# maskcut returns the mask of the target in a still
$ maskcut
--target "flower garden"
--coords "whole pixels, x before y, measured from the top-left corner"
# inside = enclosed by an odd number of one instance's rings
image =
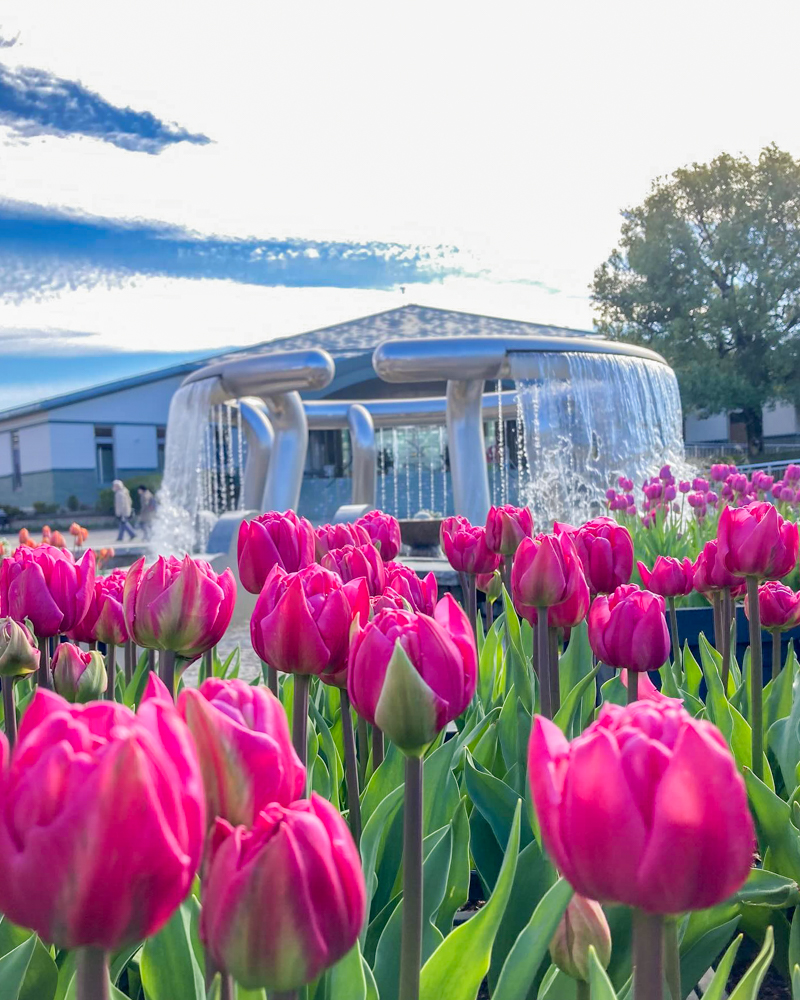
[[[354,523],[315,527],[292,512],[268,512],[240,526],[238,584],[257,597],[249,628],[263,675],[247,683],[215,650],[231,623],[238,587],[231,569],[218,575],[202,558],[163,558],[100,576],[91,549],[78,559],[65,547],[26,539],[0,566],[0,664],[4,733],[0,747],[0,1000],[570,1000],[759,997],[766,978],[800,999],[800,676],[792,644],[784,657],[780,634],[800,625],[797,587],[800,468],[790,465],[781,480],[714,465],[709,478],[677,483],[667,466],[636,495],[624,477],[608,494],[606,515],[539,534],[527,508],[493,507],[484,526],[451,516],[440,525],[442,550],[461,581],[459,600],[400,562],[399,522],[376,510]],[[680,609],[700,603],[713,608],[713,633],[699,638],[697,655],[678,638]],[[744,603],[750,646],[738,662],[735,608]],[[199,684],[187,682],[188,665],[199,664]]]

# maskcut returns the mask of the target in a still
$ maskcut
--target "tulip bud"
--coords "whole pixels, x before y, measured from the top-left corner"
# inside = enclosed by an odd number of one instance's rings
[[[652,570],[648,570],[644,563],[638,561],[637,566],[645,588],[664,597],[674,597],[686,595],[691,592],[693,584],[693,566],[691,560],[685,557],[683,561],[672,557],[664,556],[658,556]]]
[[[526,506],[518,508],[508,504],[490,508],[486,523],[486,544],[491,551],[504,555],[513,555],[516,551],[524,538],[533,536],[533,520],[531,510]]]
[[[796,567],[798,555],[798,525],[783,519],[773,504],[766,502],[754,502],[736,509],[726,507],[720,516],[717,532],[719,557],[727,570],[736,576],[748,576],[763,579],[778,579],[790,573]]]
[[[762,629],[785,631],[795,628],[800,622],[800,593],[795,593],[788,587],[776,581],[769,581],[758,588],[759,619]],[[744,605],[748,621],[750,617],[750,603],[746,595]]]
[[[552,939],[549,948],[552,961],[565,974],[576,980],[589,982],[589,948],[594,947],[598,959],[603,968],[607,968],[610,961],[612,945],[610,929],[601,905],[597,902],[576,894],[571,899]]]
[[[407,601],[412,610],[432,616],[438,597],[438,586],[435,574],[430,571],[422,580],[413,569],[400,563],[388,562],[385,564],[386,578],[386,585]]]
[[[19,621],[29,619],[37,636],[48,637],[69,631],[77,625],[87,612],[94,587],[95,557],[90,549],[78,564],[67,550],[44,544],[33,548],[21,547],[3,561],[0,570],[0,614],[10,616]]]
[[[347,545],[337,549],[330,549],[321,556],[319,564],[327,570],[338,574],[345,583],[358,578],[365,578],[370,596],[377,596],[382,592],[386,584],[385,570],[383,560],[378,550],[370,541],[360,546]]]
[[[399,554],[402,542],[399,522],[395,517],[379,510],[371,510],[356,521],[356,525],[366,531],[373,544],[378,548],[382,559],[386,562],[393,560]]]
[[[573,532],[572,536],[591,594],[610,593],[619,586],[629,582],[633,567],[633,542],[628,530],[610,517],[598,517],[587,522]],[[553,529],[559,534],[565,529],[559,525]],[[657,487],[661,492],[661,483]]]
[[[455,515],[442,520],[440,528],[440,542],[442,549],[452,568],[459,572],[478,575],[492,572],[500,565],[500,557],[487,546],[487,532],[485,526],[472,526],[466,517]]]
[[[483,574],[476,577],[476,586],[478,590],[484,593],[488,601],[495,601],[502,595],[502,579],[499,571],[495,570],[493,573]]]
[[[365,527],[357,523],[344,522],[336,524],[325,524],[315,529],[316,543],[316,560],[321,561],[323,555],[331,550],[343,548],[347,546],[359,546],[371,544],[371,538]]]
[[[315,561],[315,534],[310,522],[289,510],[285,512],[270,511],[240,525],[237,548],[239,575],[242,584],[249,593],[259,594],[274,565],[279,565],[288,572],[293,572]]]
[[[640,590],[634,585],[620,586],[611,596],[600,596],[595,599],[588,616],[588,630],[590,646],[599,660],[611,666],[639,671],[658,670],[668,658],[670,649],[670,638],[666,623],[664,597]]]
[[[36,671],[39,665],[40,654],[34,638],[26,626],[10,618],[0,619],[0,677],[14,678],[28,675]]]
[[[542,607],[560,604],[569,599],[578,588],[584,573],[572,537],[566,532],[555,535],[539,535],[535,538],[523,540],[514,559],[511,582],[514,601],[532,607]]]
[[[99,651],[84,652],[71,642],[62,642],[56,648],[51,664],[55,691],[69,702],[81,704],[102,698],[107,686],[107,675],[103,656]]]

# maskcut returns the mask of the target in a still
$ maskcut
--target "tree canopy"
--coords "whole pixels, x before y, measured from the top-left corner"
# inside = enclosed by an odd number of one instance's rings
[[[723,154],[707,164],[694,164],[655,181],[642,205],[624,211],[619,245],[595,273],[592,289],[599,329],[609,336],[646,345],[663,354],[677,372],[684,408],[705,415],[722,411],[742,411],[751,451],[760,450],[763,405],[782,400],[800,404],[800,161],[773,145],[763,148],[757,160]]]

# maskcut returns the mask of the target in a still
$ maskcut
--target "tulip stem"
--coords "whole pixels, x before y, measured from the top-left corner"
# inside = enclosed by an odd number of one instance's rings
[[[590,983],[580,980],[576,980],[576,1000],[591,1000]]]
[[[107,646],[106,662],[107,678],[106,699],[110,701],[115,701],[116,663],[116,645],[112,643]]]
[[[278,676],[277,669],[267,666],[267,680],[269,689],[275,697],[279,697]]]
[[[124,648],[124,674],[126,687],[131,681],[136,668],[136,660],[135,645],[132,639],[128,639],[125,643]]]
[[[459,574],[465,608],[468,618],[471,623],[477,642],[477,591],[475,574],[463,572]]]
[[[310,675],[294,674],[294,686],[292,732],[293,746],[304,767],[307,763],[307,736]]]
[[[363,716],[357,715],[358,762],[359,787],[363,788],[365,784],[369,752],[369,743],[367,723]]]
[[[373,774],[383,762],[385,754],[384,747],[384,739],[383,732],[378,726],[373,724],[372,731],[372,748]]]
[[[638,689],[639,687],[639,674],[629,668],[627,671],[627,704],[631,704],[637,701],[639,697]]]
[[[672,1000],[682,1000],[681,985],[680,953],[678,935],[678,925],[677,918],[669,916],[664,918],[663,937],[663,949],[665,972],[666,979]]]
[[[512,590],[511,579],[513,564],[513,555],[503,555],[500,568],[501,574],[501,580],[506,592],[511,596]]]
[[[175,694],[175,652],[168,650],[161,650],[159,658],[159,671],[160,677],[167,688],[174,701]]]
[[[772,658],[771,671],[773,680],[777,678],[781,670],[781,631],[775,628],[772,632]]]
[[[747,576],[747,593],[749,617],[750,667],[751,707],[750,720],[752,739],[752,772],[759,780],[763,780],[763,674],[759,601],[758,596],[758,577]]]
[[[535,628],[535,635],[536,651],[535,664],[538,670],[538,675],[540,695],[540,712],[546,719],[552,719],[553,715],[552,698],[552,686],[549,667],[550,651],[547,620],[548,616],[548,607],[537,609],[537,622]]]
[[[109,984],[108,953],[101,949],[92,947],[78,948],[76,964],[77,969],[76,1000],[109,1000],[110,993]]]
[[[560,710],[560,685],[559,666],[558,643],[558,629],[553,627],[548,627],[549,657],[549,670],[550,674],[551,696],[552,711],[555,715]]]
[[[711,597],[713,610],[714,638],[714,647],[720,653],[722,649],[722,636],[723,632],[722,623],[722,610],[720,592],[713,592]]]
[[[220,1000],[235,1000],[235,991],[232,976],[225,974],[221,974],[220,983],[220,991],[219,996]]]
[[[49,637],[41,636],[37,636],[37,642],[40,653],[40,657],[38,675],[38,684],[45,689],[52,689],[52,685],[50,677],[50,642]]]
[[[357,848],[360,844],[361,830],[361,818],[359,794],[359,784],[355,738],[352,721],[349,696],[345,690],[340,689],[340,696],[343,740],[345,757],[346,781],[347,796],[349,815],[349,825]]]
[[[213,650],[209,649],[204,652],[202,656],[202,670],[203,680],[213,677]]]
[[[637,909],[633,909],[633,932],[634,1000],[663,1000],[663,915],[653,914]]]
[[[407,756],[405,767],[403,866],[403,893],[402,934],[398,1000],[419,1000],[420,976],[422,949],[422,879],[423,861],[422,857],[423,839],[423,758]]]
[[[735,611],[729,587],[723,588],[721,621],[723,626],[722,645],[722,680],[723,690],[727,698],[728,692],[728,680],[730,671],[731,653],[731,618]]]
[[[668,600],[670,623],[673,653],[673,663],[678,669],[682,671],[682,664],[681,651],[676,610],[674,597],[669,597]]]
[[[486,610],[485,614],[486,620],[486,631],[488,632],[491,627],[492,627],[494,618],[493,607],[493,601],[487,598],[485,606]]]
[[[10,677],[2,677],[2,688],[5,732],[10,748],[13,749],[16,738],[17,730],[16,709],[13,686],[14,684],[14,678]]]

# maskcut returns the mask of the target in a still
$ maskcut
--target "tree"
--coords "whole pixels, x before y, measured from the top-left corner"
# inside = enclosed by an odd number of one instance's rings
[[[773,145],[764,148],[756,161],[723,154],[707,164],[694,164],[655,181],[641,206],[623,211],[620,244],[595,273],[591,296],[598,310],[597,328],[606,335],[648,346],[664,355],[678,375],[684,408],[707,415],[722,411],[742,411],[751,454],[762,450],[762,406],[776,401],[800,402],[800,162]]]

